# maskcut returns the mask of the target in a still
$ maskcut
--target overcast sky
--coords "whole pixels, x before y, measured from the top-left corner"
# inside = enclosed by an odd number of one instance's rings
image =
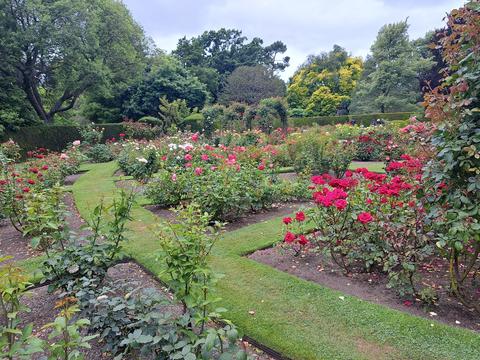
[[[215,30],[223,27],[239,29],[250,39],[256,36],[264,39],[266,45],[279,39],[287,45],[287,55],[291,57],[290,65],[281,76],[287,80],[299,65],[305,61],[307,55],[330,50],[334,44],[343,46],[354,55],[366,56],[379,29],[382,25],[403,20],[408,17],[411,38],[418,38],[428,31],[442,26],[444,17],[447,12],[462,5],[464,0],[123,0],[135,18],[160,48],[170,51],[174,49],[179,38],[196,36],[206,30]]]

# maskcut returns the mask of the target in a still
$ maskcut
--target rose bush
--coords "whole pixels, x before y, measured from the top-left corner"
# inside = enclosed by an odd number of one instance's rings
[[[306,222],[303,217],[291,221],[283,219],[287,229],[284,242],[287,247],[292,246],[297,254],[302,246],[314,251],[321,251],[330,256],[334,262],[347,272],[356,271],[382,271],[389,275],[389,286],[396,287],[402,294],[409,293],[419,294],[419,290],[415,283],[418,267],[422,260],[432,254],[433,250],[429,224],[426,220],[426,205],[423,197],[424,189],[421,175],[423,164],[419,159],[404,154],[401,161],[389,163],[386,174],[373,173],[361,167],[354,172],[347,171],[342,179],[326,173],[312,177],[313,199],[317,206],[306,211]]]

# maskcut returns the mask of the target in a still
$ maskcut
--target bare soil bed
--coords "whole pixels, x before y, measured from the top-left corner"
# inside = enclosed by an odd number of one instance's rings
[[[297,257],[278,246],[257,251],[249,255],[250,259],[266,264],[280,270],[299,277],[365,300],[383,305],[419,316],[440,321],[455,326],[465,327],[480,332],[480,318],[455,299],[448,295],[448,264],[443,261],[438,261],[424,265],[420,272],[423,285],[434,286],[439,295],[439,301],[434,305],[427,308],[418,300],[406,300],[399,297],[394,290],[386,288],[387,280],[386,275],[377,273],[358,273],[346,275],[340,268],[327,258],[321,255],[305,252]]]

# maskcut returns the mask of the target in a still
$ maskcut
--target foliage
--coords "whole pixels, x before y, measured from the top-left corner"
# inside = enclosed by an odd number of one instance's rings
[[[219,96],[219,92],[222,88],[227,76],[233,72],[238,66],[244,66],[253,67],[259,65],[267,67],[270,71],[283,70],[289,65],[289,57],[284,57],[277,61],[277,56],[286,52],[286,45],[280,41],[276,41],[267,46],[263,46],[263,40],[257,37],[248,42],[246,37],[242,35],[240,30],[222,28],[216,31],[215,30],[205,31],[202,35],[188,39],[186,37],[179,39],[177,47],[172,53],[205,84],[209,90],[213,100],[217,100]]]
[[[134,193],[128,194],[122,191],[120,197],[114,199],[111,205],[107,207],[101,202],[94,210],[90,225],[92,232],[87,238],[87,243],[82,246],[72,241],[63,251],[50,257],[44,262],[42,271],[44,275],[42,282],[49,282],[49,291],[61,288],[68,293],[74,293],[84,280],[89,278],[97,287],[105,276],[108,269],[120,254],[122,244],[125,240],[126,222],[131,220],[130,213],[134,200]]]
[[[186,68],[174,57],[159,53],[152,59],[152,63],[144,74],[141,79],[127,89],[123,96],[125,100],[123,104],[122,111],[123,115],[130,119],[137,120],[145,116],[158,116],[161,97],[165,97],[170,102],[177,100],[177,99],[184,100],[189,108],[201,107],[205,104],[207,97],[207,93],[204,85]]]
[[[130,175],[142,182],[147,182],[152,176],[155,173],[159,170],[159,162],[157,150],[154,145],[142,147],[142,150],[137,150],[134,143],[124,143],[117,160],[120,167],[126,175]]]
[[[325,116],[303,117],[290,117],[289,120],[290,125],[294,127],[302,127],[311,126],[316,124],[321,126],[324,125],[332,125],[350,123],[367,126],[371,125],[374,120],[381,119],[388,122],[395,121],[406,121],[415,113],[407,112],[400,112],[398,113],[387,113],[383,114],[379,113],[369,114],[347,115],[337,116]]]
[[[90,2],[76,1],[68,3],[60,0],[44,2],[29,1],[1,1],[0,6],[0,27],[2,31],[2,41],[0,45],[0,54],[3,61],[2,72],[15,81],[16,88],[24,92],[29,104],[40,120],[46,123],[52,123],[54,116],[72,109],[82,94],[100,89],[111,90],[115,84],[128,82],[139,73],[145,53],[145,38],[142,30],[133,20],[123,4],[109,0],[97,0]]]
[[[404,155],[403,161],[390,163],[387,167],[387,174],[373,173],[361,168],[354,173],[347,171],[345,178],[335,178],[328,174],[313,176],[312,181],[315,187],[313,198],[318,207],[306,211],[306,215],[296,219],[299,224],[294,230],[290,225],[284,241],[287,247],[292,247],[299,254],[298,246],[305,247],[311,243],[310,248],[314,251],[322,251],[330,255],[333,261],[347,272],[356,271],[372,271],[378,268],[388,274],[389,281],[388,286],[394,287],[403,295],[407,293],[419,295],[419,290],[415,283],[419,266],[433,251],[432,241],[426,216],[425,201],[419,200],[425,191],[422,187],[421,180],[422,163],[417,159]],[[304,225],[305,221],[313,223],[314,232],[309,236]],[[287,225],[292,223],[291,219],[284,221]]]
[[[173,126],[177,126],[181,124],[185,118],[187,118],[191,113],[191,109],[187,105],[187,101],[179,99],[169,102],[165,96],[160,99],[159,112],[159,116],[162,121],[162,129],[165,134],[169,128]]]
[[[426,71],[434,65],[431,59],[424,59],[408,38],[408,25],[406,20],[398,23],[388,24],[381,28],[374,43],[371,47],[372,55],[368,57],[365,63],[365,70],[352,98],[351,111],[356,113],[361,112],[370,112],[376,110],[382,113],[401,111],[415,111],[420,95],[419,74]]]
[[[431,213],[437,232],[437,246],[450,263],[450,290],[463,304],[479,311],[478,296],[473,289],[478,286],[478,269],[480,249],[480,206],[480,133],[479,129],[480,119],[479,104],[480,72],[479,61],[480,7],[478,2],[470,1],[463,7],[452,11],[448,17],[448,27],[439,41],[443,58],[448,66],[448,75],[440,85],[425,95],[426,114],[439,128],[431,141],[435,147],[437,161],[432,161],[425,176],[432,181],[432,188],[438,192],[440,198],[431,198],[433,205]]]
[[[346,50],[337,45],[335,45],[332,51],[316,56],[311,55],[305,63],[294,74],[288,86],[287,95],[288,104],[291,108],[304,109],[303,116],[328,115],[334,115],[341,110],[348,114],[348,106],[350,102],[351,95],[362,72],[362,59],[349,56]]]
[[[112,160],[114,156],[113,155],[111,150],[108,145],[104,144],[96,144],[90,147],[89,147],[87,151],[86,150],[86,155],[91,162],[98,163],[107,162]]]
[[[255,66],[239,66],[227,77],[225,85],[220,95],[220,101],[224,103],[236,102],[240,102],[248,104],[258,104],[262,99],[271,97],[284,96],[285,92],[285,83],[269,69],[261,65]]]
[[[32,335],[33,324],[21,325],[20,314],[31,310],[21,303],[21,297],[26,294],[31,284],[27,281],[27,277],[21,269],[11,263],[9,264],[2,264],[0,268],[0,313],[2,317],[0,328],[0,349],[3,355],[7,359],[30,359],[33,354],[41,352],[43,348],[43,342]],[[10,260],[6,257],[0,257],[0,263]]]
[[[36,248],[39,244],[45,251],[52,245],[63,246],[62,233],[65,227],[64,217],[63,196],[62,190],[59,186],[65,177],[77,171],[80,157],[77,149],[73,147],[64,153],[60,154],[49,154],[45,149],[41,149],[37,152],[29,152],[29,160],[21,164],[17,164],[3,156],[0,160],[0,212],[9,219],[14,228],[27,235],[33,236],[32,242]]]
[[[349,166],[355,155],[355,145],[351,141],[330,139],[329,134],[321,134],[315,128],[310,131],[300,134],[294,134],[291,138],[288,150],[296,172],[301,173],[322,173],[331,171],[337,176],[342,176]]]
[[[99,336],[93,335],[83,336],[81,331],[91,323],[88,319],[75,319],[74,317],[80,310],[77,306],[71,304],[76,302],[76,299],[67,297],[57,302],[54,308],[60,308],[59,316],[56,317],[54,321],[43,326],[44,329],[53,329],[48,337],[57,340],[47,347],[50,354],[48,358],[50,360],[62,359],[83,360],[84,356],[79,350],[82,348],[90,348],[89,341]]]

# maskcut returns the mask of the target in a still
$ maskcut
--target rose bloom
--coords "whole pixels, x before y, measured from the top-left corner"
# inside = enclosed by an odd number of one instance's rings
[[[36,182],[32,179],[29,179],[28,182],[30,185],[34,185],[35,183]]]
[[[305,220],[305,216],[304,212],[297,212],[296,215],[296,217],[295,217],[297,221],[301,222]]]
[[[209,160],[209,156],[207,154],[203,154],[202,153],[201,158],[203,161],[208,161]]]
[[[50,168],[46,165],[44,165],[43,167],[42,165],[42,170],[47,170]]]
[[[194,142],[198,141],[199,135],[200,134],[196,133],[191,136],[191,140]]]
[[[194,171],[197,176],[201,175],[203,173],[203,169],[199,167],[196,167]]]
[[[26,193],[30,192],[30,188],[29,187],[25,187],[21,190],[25,193]]]
[[[121,133],[119,135],[120,138],[124,138],[126,135],[127,134]]]
[[[308,240],[305,235],[300,235],[298,238],[298,243],[301,245],[307,245],[309,241]]]
[[[362,212],[357,216],[357,220],[363,224],[366,224],[372,221],[373,221],[373,216],[368,212]]]
[[[258,167],[258,170],[264,170],[265,169],[265,165],[264,164],[260,164]]]
[[[191,161],[193,157],[192,156],[191,154],[187,154],[184,156],[184,160],[187,161]]]
[[[209,168],[213,171],[214,171],[218,168],[215,166],[211,166],[211,168]]]
[[[289,232],[288,231],[285,235],[284,240],[286,243],[290,243],[295,242],[293,241],[297,238],[296,237],[293,233]]]
[[[186,162],[185,167],[188,168],[192,167],[192,163],[187,163]]]
[[[67,154],[63,153],[60,155],[60,159],[65,160],[67,160],[69,158]]]
[[[341,211],[341,210],[345,209],[345,208],[348,204],[346,200],[344,199],[337,199],[334,203],[334,205],[337,209]]]
[[[177,178],[177,176],[174,172],[174,174],[172,174],[171,179],[173,182],[176,182]]]
[[[72,142],[73,146],[78,146],[82,143],[81,142],[80,140],[76,140]]]
[[[283,223],[287,225],[291,223],[292,223],[292,218],[290,217],[287,217],[283,218]]]

